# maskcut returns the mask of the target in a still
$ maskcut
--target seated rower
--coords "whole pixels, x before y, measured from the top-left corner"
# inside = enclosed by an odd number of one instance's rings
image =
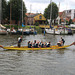
[[[34,39],[33,48],[36,48],[36,40],[35,41]]]
[[[60,41],[56,44],[59,46],[63,46],[63,43],[64,42]]]
[[[32,44],[29,40],[28,44],[28,48],[32,48]]]
[[[44,48],[44,44],[45,43],[41,42],[41,47]]]
[[[50,47],[50,42],[46,44],[46,47]]]
[[[36,48],[39,48],[39,42],[36,43]]]

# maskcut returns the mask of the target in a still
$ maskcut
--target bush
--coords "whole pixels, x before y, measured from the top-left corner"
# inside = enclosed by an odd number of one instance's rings
[[[39,22],[36,22],[35,25],[38,26],[39,26]]]

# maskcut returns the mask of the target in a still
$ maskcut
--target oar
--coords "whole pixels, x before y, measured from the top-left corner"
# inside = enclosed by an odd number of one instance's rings
[[[2,47],[4,46],[0,45],[1,48],[4,48]]]
[[[71,45],[70,43],[70,46],[75,45],[75,43],[74,41]]]

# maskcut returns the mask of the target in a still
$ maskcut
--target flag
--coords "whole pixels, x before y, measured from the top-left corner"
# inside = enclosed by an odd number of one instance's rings
[[[25,26],[22,22],[22,27],[26,27]]]

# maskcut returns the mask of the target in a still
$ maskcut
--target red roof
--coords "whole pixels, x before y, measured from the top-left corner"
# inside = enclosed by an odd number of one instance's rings
[[[65,19],[69,22],[70,19],[68,18]]]
[[[61,17],[63,13],[64,12],[59,12],[59,16]]]
[[[75,22],[75,18],[71,21]]]
[[[34,15],[34,13],[26,13],[25,15],[29,16],[30,15]]]

